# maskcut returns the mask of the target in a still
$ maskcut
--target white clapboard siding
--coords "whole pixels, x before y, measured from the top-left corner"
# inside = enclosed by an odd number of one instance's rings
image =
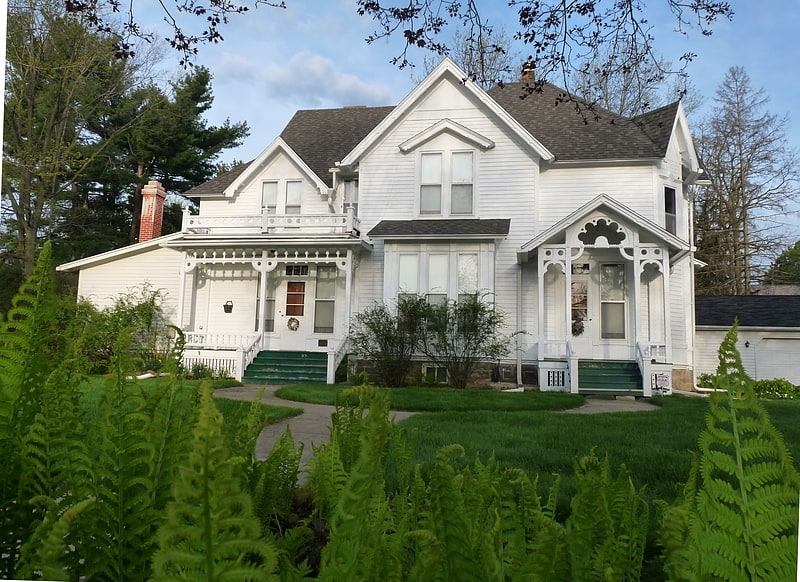
[[[545,230],[597,196],[604,193],[647,218],[655,220],[654,209],[654,166],[605,166],[589,168],[569,167],[547,170],[541,173],[540,178],[539,228]]]
[[[118,260],[84,268],[79,275],[78,296],[87,299],[101,309],[113,305],[116,299],[124,294],[142,289],[148,283],[151,289],[161,291],[164,296],[164,312],[171,322],[175,323],[177,310],[182,253],[171,249],[156,247],[150,250]]]

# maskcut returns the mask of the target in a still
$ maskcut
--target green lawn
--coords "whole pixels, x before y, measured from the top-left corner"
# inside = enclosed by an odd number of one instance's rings
[[[467,462],[478,456],[485,460],[493,454],[503,466],[523,468],[532,476],[539,475],[541,489],[544,493],[554,481],[553,473],[562,475],[562,500],[574,492],[573,463],[575,458],[585,454],[595,447],[599,455],[608,455],[613,467],[624,464],[631,471],[638,486],[647,486],[648,497],[673,500],[688,475],[691,463],[691,451],[697,450],[698,436],[704,428],[708,399],[676,396],[652,400],[661,406],[657,411],[590,414],[568,414],[560,411],[581,405],[584,397],[568,394],[539,392],[503,393],[486,390],[463,390],[412,387],[390,390],[391,409],[421,411],[400,425],[416,433],[415,459],[425,471],[431,466],[437,451],[444,446],[457,443],[465,447]],[[800,456],[800,401],[764,401],[773,423],[782,433],[796,463]],[[285,386],[276,392],[279,397],[300,401],[334,404],[337,394],[347,387],[319,384]]]
[[[398,410],[425,412],[512,411],[562,410],[580,406],[583,402],[583,397],[576,395],[552,392],[503,393],[491,390],[462,390],[433,387],[389,388],[391,409]],[[277,397],[292,401],[334,405],[341,393],[351,387],[318,383],[311,383],[281,387],[275,392]]]
[[[105,390],[108,377],[104,376],[90,376],[83,386],[83,404],[88,420],[97,415],[98,405]],[[234,421],[246,415],[250,405],[249,402],[221,397],[216,397],[215,402],[226,422]],[[265,404],[261,404],[269,423],[275,423],[287,418],[301,414],[302,408],[287,406],[277,406]],[[144,390],[153,390],[167,382],[167,378],[154,378],[138,381]],[[241,385],[240,383],[232,380],[208,380],[215,389]],[[183,380],[184,386],[190,390],[195,390],[202,381],[196,380]]]

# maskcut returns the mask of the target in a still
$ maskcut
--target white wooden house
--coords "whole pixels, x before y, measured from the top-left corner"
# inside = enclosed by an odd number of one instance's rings
[[[169,316],[188,333],[188,361],[212,361],[240,378],[259,352],[275,355],[285,363],[296,356],[309,368],[318,357],[328,381],[347,350],[347,331],[352,315],[378,301],[393,302],[400,293],[425,293],[432,301],[457,300],[460,294],[489,291],[517,334],[510,359],[501,363],[507,381],[554,390],[643,394],[692,384],[694,329],[691,187],[701,172],[680,102],[630,120],[601,110],[579,114],[558,88],[548,85],[524,98],[526,83],[511,83],[486,91],[468,81],[456,65],[446,59],[396,107],[300,111],[257,159],[188,192],[200,202],[198,215],[185,214],[182,231],[60,266],[61,270],[80,271],[79,294],[100,304],[145,280],[167,292]],[[158,222],[158,183],[151,183],[142,223]]]

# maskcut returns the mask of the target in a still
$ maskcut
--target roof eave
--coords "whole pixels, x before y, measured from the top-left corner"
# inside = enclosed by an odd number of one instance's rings
[[[83,268],[106,263],[135,254],[149,250],[152,248],[163,246],[170,241],[180,238],[183,234],[182,232],[176,232],[142,242],[130,245],[95,255],[94,255],[56,266],[56,270],[60,272],[72,272]]]

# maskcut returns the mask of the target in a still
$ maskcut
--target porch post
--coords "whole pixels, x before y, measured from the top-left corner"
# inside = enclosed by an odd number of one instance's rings
[[[268,271],[266,267],[267,263],[267,250],[262,250],[262,259],[260,267],[258,269],[260,275],[258,295],[259,301],[258,323],[257,330],[262,336],[262,343],[263,345],[264,324],[266,308],[266,295]]]
[[[641,311],[641,276],[643,272],[641,265],[640,255],[639,251],[638,237],[636,237],[633,251],[634,296],[633,307],[634,307],[633,322],[633,340],[634,358],[638,360],[638,340],[640,333],[640,328],[644,314]]]
[[[572,249],[568,244],[565,249],[564,268],[566,289],[565,290],[565,346],[571,341],[572,318],[572,302],[571,293]]]
[[[345,296],[344,327],[345,338],[349,336],[349,328],[351,308],[352,287],[353,269],[353,253],[352,249],[348,249],[347,253],[346,263]]]
[[[672,353],[672,336],[671,329],[669,279],[670,281],[670,265],[668,252],[666,252],[662,261],[662,281],[664,302],[663,309],[665,341],[665,353],[666,362],[670,364],[673,360]]]
[[[186,280],[187,270],[186,272],[187,256],[186,251],[181,252],[181,266],[179,270],[180,274],[179,285],[178,310],[177,319],[177,327],[183,331],[184,325],[185,295]]]
[[[544,318],[544,297],[545,293],[544,282],[544,261],[542,249],[537,249],[538,266],[537,273],[537,307],[538,311],[537,315],[538,329],[538,343],[537,354],[539,361],[544,360],[545,323]]]

